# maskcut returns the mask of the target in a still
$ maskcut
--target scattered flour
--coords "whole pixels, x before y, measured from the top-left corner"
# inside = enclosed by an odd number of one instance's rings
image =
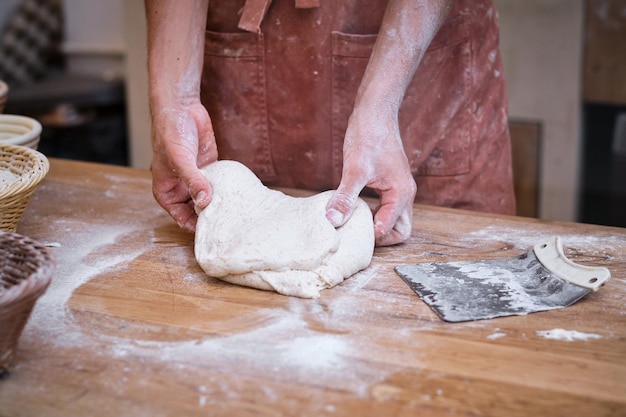
[[[538,224],[535,228],[528,224],[524,224],[524,226],[519,228],[509,226],[491,225],[467,234],[461,238],[465,241],[485,240],[490,242],[497,241],[505,241],[514,245],[514,249],[529,250],[536,244],[547,237],[553,236],[554,232],[546,232],[544,225]],[[601,258],[612,259],[626,260],[626,253],[618,249],[626,244],[626,234],[622,235],[584,235],[561,232],[557,235],[561,237],[563,244],[565,250],[571,249],[580,252],[581,255]]]
[[[580,340],[586,341],[592,339],[600,339],[603,337],[601,335],[592,333],[584,333],[573,330],[567,330],[559,328],[554,329],[541,331],[537,331],[537,335],[546,339],[557,340],[569,342]]]
[[[506,336],[506,333],[496,331],[496,332],[493,333],[487,336],[487,339],[491,340],[495,340]]]
[[[57,260],[55,275],[47,291],[37,302],[37,306],[34,310],[29,320],[28,326],[37,329],[42,333],[51,333],[50,338],[56,344],[70,347],[82,339],[82,333],[78,325],[72,325],[71,315],[66,305],[74,290],[94,277],[112,268],[123,266],[139,255],[140,251],[131,251],[121,252],[112,256],[102,257],[92,256],[98,249],[112,244],[120,237],[132,231],[127,228],[122,228],[118,226],[102,225],[93,230],[81,232],[73,231],[71,240],[62,245],[57,242],[47,245]],[[23,336],[28,337],[28,333]]]
[[[61,247],[61,244],[57,242],[46,242],[48,243],[43,243],[44,246],[49,247],[54,247],[56,248]]]
[[[105,198],[128,198],[130,202],[118,208],[121,212],[131,211],[136,223],[127,224],[110,217],[95,220],[88,230],[71,209],[73,201],[83,199],[83,194],[69,189],[63,194],[68,200],[66,218],[55,219],[54,232],[42,237],[57,258],[57,270],[49,290],[38,302],[21,340],[24,346],[45,341],[51,351],[68,351],[88,347],[105,358],[110,367],[102,371],[104,384],[122,397],[128,387],[126,377],[118,378],[117,368],[128,374],[146,366],[158,367],[160,373],[171,375],[174,380],[182,380],[191,372],[202,373],[205,379],[194,394],[199,407],[218,407],[220,399],[235,399],[246,386],[242,379],[221,379],[220,375],[234,369],[246,369],[253,373],[266,373],[271,380],[291,384],[314,384],[338,391],[350,391],[360,396],[371,395],[370,388],[402,368],[363,359],[362,346],[371,346],[371,336],[354,318],[375,311],[374,318],[394,310],[398,319],[398,327],[378,327],[377,339],[390,342],[389,347],[421,344],[420,333],[441,325],[429,319],[414,320],[416,306],[422,302],[416,297],[390,294],[375,289],[388,283],[378,281],[391,266],[383,263],[375,264],[344,282],[341,287],[315,301],[292,299],[272,307],[253,310],[253,326],[225,332],[207,332],[199,339],[168,340],[169,328],[154,324],[151,330],[128,338],[108,334],[102,324],[87,325],[76,318],[67,304],[76,288],[105,273],[124,274],[131,262],[147,253],[158,252],[164,268],[169,264],[182,265],[189,260],[190,252],[157,231],[164,214],[159,207],[148,208],[134,204],[133,196],[121,195],[116,185],[122,179],[110,175],[111,186],[105,194]],[[494,225],[465,236],[478,246],[481,240],[489,241],[507,239],[518,248],[527,249],[545,236],[539,227],[535,231]],[[588,242],[595,249],[624,246],[624,237],[561,235],[565,245],[574,245],[584,251]],[[536,333],[541,337],[565,341],[599,339],[600,335],[554,329]],[[171,278],[182,286],[205,285],[202,273],[185,272]],[[399,349],[393,352],[399,363],[420,364],[419,349]],[[459,324],[448,329],[463,331],[489,325],[488,321]],[[261,391],[267,401],[281,402],[280,394],[270,386]],[[131,252],[125,244],[129,239],[146,241],[144,248]],[[311,399],[329,412],[334,410],[323,397]],[[506,336],[496,327],[486,339],[493,340]],[[142,339],[144,334],[160,333],[165,340]],[[355,293],[366,293],[369,304],[355,298]],[[446,254],[425,253],[424,256],[436,256],[445,260]],[[31,213],[30,220],[45,223],[48,219],[39,219]],[[44,183],[37,194],[43,196],[47,190]],[[144,187],[149,194],[150,185],[147,179]],[[172,307],[163,302],[164,311]]]
[[[369,387],[386,377],[393,369],[381,369],[376,364],[365,367],[354,367],[351,358],[360,357],[359,346],[366,343],[370,335],[360,333],[352,324],[354,316],[360,314],[351,295],[356,291],[361,291],[378,277],[378,265],[365,270],[345,282],[344,295],[326,298],[319,303],[311,303],[289,298],[287,303],[271,308],[260,308],[251,313],[256,321],[254,325],[226,332],[222,331],[210,332],[200,339],[169,339],[166,334],[171,328],[143,323],[134,338],[109,334],[106,326],[116,326],[115,317],[108,318],[115,324],[90,323],[79,316],[67,305],[75,290],[104,274],[123,275],[130,265],[150,253],[160,252],[164,263],[182,265],[189,261],[189,248],[182,248],[177,244],[167,245],[154,229],[154,219],[149,211],[141,221],[135,224],[105,223],[87,227],[71,218],[56,220],[55,227],[62,234],[44,239],[57,261],[55,276],[48,290],[37,303],[21,341],[26,346],[34,339],[42,341],[52,350],[70,350],[98,346],[98,354],[121,364],[139,357],[143,362],[163,364],[174,372],[187,373],[188,369],[177,370],[175,366],[182,357],[207,368],[240,367],[275,375],[276,379],[289,378],[294,383],[308,384],[312,381],[339,390],[349,389],[359,396],[366,396]],[[425,324],[417,322],[408,329],[384,329],[385,337],[415,341],[415,333]],[[196,273],[187,272],[173,278],[182,286],[205,285],[206,276],[200,271]],[[216,387],[211,383],[211,389],[236,397],[240,387],[228,386]],[[125,241],[141,239],[147,243],[139,249],[129,251]],[[210,406],[211,396],[208,392],[199,392],[198,406]],[[110,382],[112,389],[123,393],[127,382],[122,379]],[[384,293],[373,292],[376,305],[388,302]],[[160,335],[163,339],[144,338],[145,334]],[[125,320],[119,320],[119,325],[124,326]],[[158,217],[163,215],[159,208]]]

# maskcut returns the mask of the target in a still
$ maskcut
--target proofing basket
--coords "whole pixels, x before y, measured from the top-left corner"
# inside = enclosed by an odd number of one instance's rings
[[[37,300],[46,291],[55,268],[55,262],[51,255],[45,247],[30,238],[14,233],[8,233],[0,232],[0,377],[6,376],[13,362],[18,340]]]
[[[37,120],[27,116],[7,114],[0,114],[0,143],[15,145],[26,146],[37,150],[42,131],[42,124]]]
[[[0,144],[0,231],[14,232],[20,219],[23,214],[30,199],[38,186],[49,170],[49,163],[47,158],[39,152],[27,147],[15,145]],[[8,181],[1,175],[10,173],[18,180]]]

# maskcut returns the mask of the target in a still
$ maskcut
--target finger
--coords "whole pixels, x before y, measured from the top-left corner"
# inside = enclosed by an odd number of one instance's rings
[[[190,231],[194,231],[197,216],[194,210],[194,205],[188,194],[187,189],[183,182],[179,179],[153,183],[153,193],[156,200],[170,215],[181,228]]]
[[[192,114],[196,122],[198,139],[198,146],[197,167],[203,167],[217,160],[218,155],[214,132],[211,120],[206,110],[203,106],[193,107]]]
[[[355,208],[359,195],[365,184],[357,181],[352,181],[344,175],[341,183],[329,201],[326,207],[326,217],[334,227],[341,227],[350,218]]]
[[[195,206],[196,211],[203,209],[210,203],[212,196],[212,189],[207,179],[200,170],[194,170],[194,172],[188,179],[188,186],[189,194]]]
[[[197,220],[197,216],[195,211],[193,202],[191,200],[185,203],[181,203],[171,206],[169,210],[171,216],[175,220],[179,227],[189,232],[195,232]]]
[[[394,207],[388,205],[380,208],[376,213],[374,217],[374,232],[377,246],[387,246],[401,243],[405,241],[410,237],[412,226],[412,204],[407,207],[398,215]]]
[[[175,164],[172,174],[172,178],[179,178],[180,182],[175,186],[181,188],[173,194],[180,196],[177,203],[181,202],[183,196],[190,196],[194,204],[200,209],[204,208],[210,203],[212,192],[209,182],[198,167],[196,161],[186,155],[172,160]],[[184,201],[189,200],[186,197]]]

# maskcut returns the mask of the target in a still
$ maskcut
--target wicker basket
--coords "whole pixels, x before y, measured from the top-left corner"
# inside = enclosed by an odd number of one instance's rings
[[[38,186],[49,170],[49,162],[44,155],[28,147],[4,144],[0,143],[0,174],[11,173],[17,180],[10,182],[0,180],[0,231],[14,232],[20,219],[23,214],[30,199]]]
[[[55,268],[55,262],[51,255],[45,247],[31,239],[15,233],[0,233],[0,376],[6,376],[13,362],[18,340],[37,300],[46,291]]]
[[[15,145],[26,146],[36,150],[40,141],[42,130],[42,124],[37,120],[27,116],[7,114],[0,114],[0,143]]]

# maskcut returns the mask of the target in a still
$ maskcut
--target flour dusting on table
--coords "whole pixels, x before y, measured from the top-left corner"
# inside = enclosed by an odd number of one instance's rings
[[[524,224],[524,226],[519,228],[509,226],[491,225],[467,234],[461,238],[465,241],[479,241],[483,240],[492,241],[503,241],[513,244],[515,249],[528,250],[547,237],[553,236],[555,232],[547,231],[545,225],[539,224],[535,227]],[[623,246],[626,242],[626,235],[599,236],[597,235],[585,235],[563,232],[558,234],[561,238],[565,249],[575,249],[583,255],[601,257],[612,259],[626,260],[626,253],[621,253],[616,248]]]
[[[567,330],[559,328],[554,329],[541,331],[537,331],[537,335],[546,339],[557,340],[569,342],[582,340],[583,341],[591,340],[596,339],[602,339],[602,335],[591,333],[585,333],[574,330]]]
[[[480,334],[483,343],[507,336],[501,343],[517,337],[514,331],[494,329],[489,321],[473,322],[453,326],[441,325],[421,301],[400,284],[381,279],[394,267],[385,257],[315,301],[276,297],[268,307],[266,302],[242,307],[235,317],[210,317],[222,302],[227,302],[237,288],[212,285],[198,268],[194,270],[191,246],[182,241],[170,241],[172,222],[156,204],[146,207],[144,197],[135,199],[123,190],[121,177],[107,176],[110,185],[98,196],[104,200],[125,199],[113,212],[84,224],[84,213],[78,216],[72,207],[85,197],[79,188],[62,189],[66,203],[49,233],[45,226],[50,220],[31,213],[27,221],[39,223],[37,230],[46,230],[40,236],[57,258],[57,271],[48,291],[39,301],[21,339],[24,347],[33,344],[46,347],[40,351],[25,350],[34,362],[38,355],[59,355],[62,366],[84,366],[72,353],[88,350],[91,354],[101,356],[108,368],[97,370],[102,385],[122,397],[130,387],[124,374],[152,375],[157,381],[139,380],[141,384],[164,384],[165,379],[184,380],[191,374],[203,380],[201,385],[188,384],[197,405],[208,409],[226,401],[236,401],[243,391],[250,388],[249,380],[256,375],[264,375],[274,386],[258,387],[260,402],[281,402],[280,386],[288,384],[316,385],[326,387],[327,393],[307,400],[328,412],[335,410],[325,396],[328,392],[352,392],[361,397],[371,396],[372,387],[400,372],[408,362],[416,369],[426,369],[430,346],[421,335],[440,331]],[[102,308],[101,321],[81,320],[81,311],[73,311],[70,304],[77,289],[95,279],[105,287],[108,279],[137,279],[131,273],[133,262],[155,262],[155,270],[164,271],[162,275],[146,277],[146,291],[163,284],[161,313],[167,315],[177,301],[187,302],[190,313],[188,325],[197,326],[195,333],[185,333],[186,327],[117,317]],[[460,237],[469,251],[487,241],[506,239],[525,251],[545,236],[539,225],[534,231],[496,225]],[[602,254],[604,248],[624,246],[623,238],[617,237],[562,235],[564,243]],[[555,329],[537,335],[544,338],[567,337],[577,340],[598,339],[600,335]],[[447,260],[446,248],[439,253],[418,251],[394,262],[430,257]],[[376,362],[362,353],[378,348],[381,355],[390,355],[398,365]],[[104,305],[107,300],[98,294],[98,285],[87,289],[92,303]],[[49,191],[43,183],[35,197],[35,202]],[[358,318],[366,315],[374,322],[362,327]],[[223,378],[234,370],[241,371],[241,378]],[[150,181],[139,181],[146,194],[150,192]],[[193,310],[195,301],[211,308]],[[120,335],[123,325],[135,330]],[[129,296],[119,298],[118,302],[132,302]],[[395,325],[387,326],[391,314]],[[373,324],[377,334],[368,333]],[[165,277],[170,280],[166,286],[161,282]]]
[[[39,301],[23,337],[25,345],[33,337],[45,339],[52,350],[97,347],[99,354],[120,362],[138,358],[163,365],[176,372],[175,365],[180,358],[186,358],[206,368],[243,367],[272,375],[279,380],[285,378],[295,383],[309,383],[334,384],[333,388],[353,391],[360,396],[366,396],[368,387],[387,376],[375,365],[356,369],[347,358],[359,356],[359,345],[365,343],[372,335],[362,334],[350,324],[352,316],[360,314],[349,294],[360,291],[377,277],[377,265],[365,270],[345,282],[344,296],[322,298],[319,303],[281,297],[277,307],[251,310],[255,320],[248,328],[234,329],[226,334],[206,332],[200,339],[168,339],[167,333],[174,328],[148,323],[132,324],[139,330],[132,338],[110,334],[102,324],[83,320],[67,305],[77,288],[104,276],[123,277],[131,264],[151,253],[158,253],[162,269],[170,264],[185,272],[183,265],[193,261],[191,248],[177,243],[163,242],[150,224],[152,214],[162,217],[164,213],[147,211],[136,217],[141,220],[134,224],[122,224],[115,222],[85,226],[70,218],[57,221],[54,227],[65,232],[56,238],[50,249],[57,259],[57,270],[48,291]],[[199,291],[207,291],[206,275],[189,271],[171,277],[173,289],[198,285]],[[411,338],[415,329],[388,329],[388,337]],[[141,249],[130,250],[124,242],[139,239],[146,243]],[[125,326],[123,320],[103,315],[111,326]],[[224,386],[221,391],[233,397],[238,395],[238,387]],[[125,383],[121,380],[111,383],[116,391],[123,391]],[[202,406],[210,406],[210,397],[203,394]],[[93,297],[94,308],[107,301]],[[310,317],[320,326],[311,328]],[[160,335],[164,340],[151,339],[150,335]],[[381,292],[381,304],[387,301]],[[188,372],[187,368],[181,368],[180,373]]]
[[[487,339],[491,340],[495,340],[506,336],[506,333],[501,332],[497,331],[499,329],[494,329],[497,330],[493,333],[487,336]]]

